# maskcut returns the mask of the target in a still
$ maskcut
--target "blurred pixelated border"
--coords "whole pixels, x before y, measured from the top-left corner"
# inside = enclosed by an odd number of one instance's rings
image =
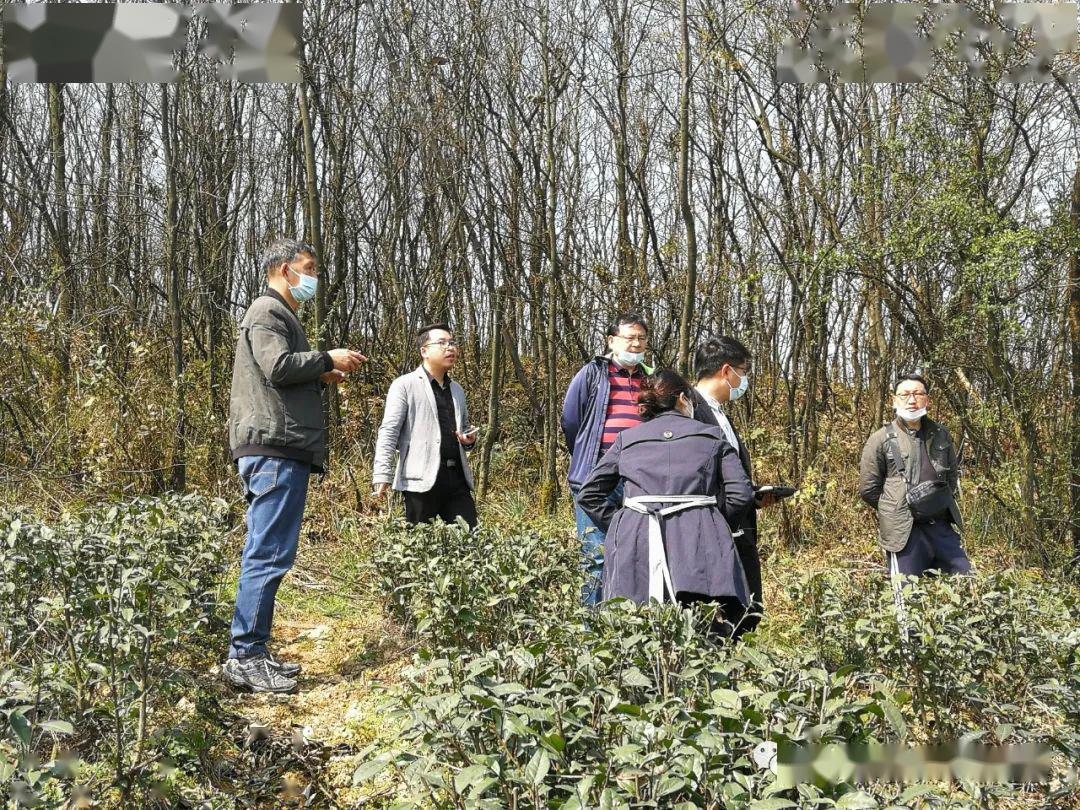
[[[199,53],[218,62],[218,79],[250,83],[295,83],[300,80],[299,61],[303,20],[302,3],[201,3],[195,4],[130,2],[126,3],[17,3],[0,6],[3,28],[3,54],[8,80],[14,83],[70,83],[101,82],[168,83],[177,81],[176,54],[189,48],[189,31],[194,18],[202,21],[197,47]]]
[[[788,19],[790,34],[783,39],[775,64],[777,82],[801,84],[836,83],[903,83],[927,81],[935,69],[935,52],[953,54],[973,77],[993,74],[1002,83],[1077,82],[1077,3],[999,3],[978,7],[964,3],[938,3],[890,2],[878,3],[792,4]]]
[[[1056,751],[1052,745],[1041,743],[989,745],[963,739],[936,745],[915,746],[854,744],[810,745],[787,741],[774,748],[769,764],[777,774],[779,786],[788,787],[807,782],[867,784],[881,782],[969,781],[984,784],[1037,784],[1050,782]],[[1071,784],[1077,781],[1076,763],[1072,763],[1066,778]]]

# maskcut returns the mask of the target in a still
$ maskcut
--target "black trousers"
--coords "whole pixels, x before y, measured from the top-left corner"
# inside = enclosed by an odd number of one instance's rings
[[[937,520],[913,525],[907,544],[900,552],[886,554],[891,572],[895,569],[897,573],[921,576],[930,570],[939,570],[944,573],[959,574],[972,574],[972,564],[965,551],[960,537],[948,520]]]
[[[745,529],[742,535],[734,538],[735,547],[743,567],[753,602],[738,623],[738,634],[753,631],[759,623],[764,610],[761,567],[756,536],[756,532],[752,529]]]
[[[447,523],[453,523],[459,515],[467,522],[470,528],[475,528],[477,524],[476,508],[472,491],[469,487],[460,464],[449,468],[444,460],[440,465],[440,469],[432,489],[426,492],[403,492],[405,507],[406,520],[413,525],[431,522],[438,518]]]

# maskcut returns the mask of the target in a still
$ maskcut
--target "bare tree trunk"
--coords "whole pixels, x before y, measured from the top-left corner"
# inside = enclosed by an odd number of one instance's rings
[[[1068,304],[1069,326],[1069,340],[1071,359],[1071,373],[1072,413],[1070,429],[1071,465],[1069,478],[1070,494],[1070,517],[1073,553],[1072,572],[1080,572],[1080,247],[1074,247],[1069,257]],[[1075,239],[1080,230],[1080,163],[1078,163],[1074,173],[1070,210],[1070,221]]]
[[[308,240],[316,252],[324,280],[329,274],[325,254],[323,249],[321,207],[318,189],[312,122],[307,94],[308,83],[305,78],[297,86],[305,165],[305,176],[308,222]],[[324,351],[329,348],[327,336],[323,327],[327,306],[327,284],[320,283],[317,289],[314,327],[317,349]],[[334,386],[326,386],[323,398],[323,423],[329,425],[330,412],[339,410],[331,401],[335,396]],[[326,453],[329,461],[330,449],[328,441]]]
[[[164,259],[171,327],[173,387],[176,418],[171,475],[171,488],[182,493],[186,487],[186,410],[184,382],[183,288],[179,263],[177,259],[177,191],[175,157],[175,145],[176,130],[171,119],[173,114],[169,102],[169,85],[161,85],[161,132],[166,182]],[[179,84],[177,90],[176,109],[179,108]]]
[[[556,227],[557,185],[556,173],[557,169],[554,141],[556,92],[553,81],[548,36],[548,21],[545,13],[542,23],[542,40],[544,51],[544,80],[545,96],[544,141],[546,164],[547,193],[544,213],[549,272],[547,283],[548,296],[546,354],[546,405],[544,415],[544,448],[543,505],[551,514],[555,511],[558,498],[557,462],[559,424],[558,418],[557,361],[557,325],[559,302],[559,263]]]
[[[696,229],[690,195],[690,147],[691,57],[687,8],[687,0],[680,0],[680,29],[682,50],[681,59],[681,81],[678,184],[679,206],[686,233],[686,287],[681,319],[678,355],[678,367],[685,374],[690,374],[692,325],[696,295],[697,267]]]
[[[67,205],[66,156],[64,127],[65,113],[62,84],[49,83],[48,94],[50,145],[53,161],[53,174],[56,233],[54,243],[54,267],[59,283],[58,309],[62,320],[62,333],[59,343],[59,356],[61,368],[66,378],[70,370],[70,330],[75,315],[75,279],[69,251],[70,239]]]
[[[481,449],[480,473],[477,493],[480,500],[485,497],[490,477],[490,466],[493,447],[498,438],[500,411],[500,401],[502,394],[503,316],[503,296],[501,290],[495,294],[492,308],[490,360],[489,359],[490,386],[488,404],[488,424],[485,432]]]

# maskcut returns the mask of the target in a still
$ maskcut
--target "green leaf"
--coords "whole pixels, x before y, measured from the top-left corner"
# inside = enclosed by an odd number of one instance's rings
[[[623,683],[632,687],[642,687],[647,688],[652,686],[652,681],[646,676],[636,667],[631,667],[623,672]]]
[[[907,803],[918,797],[934,792],[936,790],[935,786],[927,784],[918,784],[907,787],[901,794],[898,800],[902,803]]]
[[[454,778],[454,787],[458,793],[464,793],[471,787],[485,780],[490,771],[489,766],[482,764],[475,764],[462,769]]]
[[[74,734],[75,730],[71,723],[63,720],[50,720],[40,724],[41,729],[55,734],[68,735]]]
[[[369,782],[385,770],[391,760],[391,756],[384,754],[360,765],[354,772],[352,779],[353,786],[358,786]]]
[[[898,706],[890,700],[882,700],[881,706],[886,718],[893,729],[901,738],[905,738],[908,733],[908,727]]]
[[[785,810],[785,808],[796,808],[797,806],[794,802],[785,799],[771,798],[769,799],[761,799],[753,801],[749,806],[749,810]]]
[[[547,752],[543,749],[538,749],[526,766],[524,772],[524,776],[528,783],[534,786],[538,786],[543,783],[550,769],[550,760]]]
[[[680,777],[670,776],[665,776],[660,782],[657,788],[656,795],[658,797],[664,796],[682,789],[686,784],[686,780]]]
[[[862,791],[858,791],[846,794],[837,801],[836,806],[839,810],[872,810],[879,806],[876,800],[868,794]]]
[[[540,741],[550,751],[558,756],[565,750],[566,742],[563,736],[557,733],[541,736]]]
[[[23,714],[19,711],[14,711],[9,717],[9,723],[17,738],[21,741],[24,746],[29,746],[31,739],[31,727],[29,722]]]

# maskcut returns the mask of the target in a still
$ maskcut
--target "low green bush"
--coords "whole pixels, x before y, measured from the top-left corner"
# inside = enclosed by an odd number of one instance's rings
[[[798,579],[788,588],[791,602],[805,606],[802,631],[824,667],[835,668],[846,664],[890,677],[911,697],[911,712],[928,737],[955,738],[974,729],[1013,728],[1046,733],[1065,723],[1065,703],[1045,700],[1045,695],[1059,685],[1064,674],[1080,669],[1080,601],[1076,589],[1011,571],[985,576],[971,577],[905,578],[902,589],[908,639],[903,636],[889,580],[879,575],[822,574]]]
[[[106,767],[123,797],[157,762],[152,713],[190,691],[190,684],[176,664],[186,645],[205,631],[211,619],[225,561],[226,503],[192,496],[139,499],[76,516],[65,514],[48,526],[24,513],[0,513],[0,718],[7,721],[0,737],[0,789],[11,797],[32,802],[58,798],[65,792],[58,783],[73,778],[75,754]]]
[[[752,755],[764,743],[929,743],[978,736],[988,742],[1049,741],[1075,762],[1077,742],[1079,615],[1076,589],[1011,572],[987,577],[910,580],[904,587],[907,639],[898,623],[890,581],[879,575],[835,574],[788,578],[787,597],[798,608],[793,626],[733,645],[704,633],[712,618],[707,611],[613,602],[594,614],[577,608],[581,577],[575,543],[486,531],[472,537],[458,527],[393,530],[375,555],[396,610],[419,634],[422,650],[400,697],[401,745],[393,751],[373,751],[354,777],[359,784],[395,778],[414,802],[441,807],[714,807],[763,809],[788,807],[989,806],[1015,793],[1010,785],[915,786],[809,783],[787,788]],[[1075,786],[1041,793],[1047,801],[1075,799]]]
[[[816,666],[810,655],[785,656],[747,644],[718,643],[703,632],[711,617],[669,606],[639,609],[617,601],[595,615],[587,628],[552,626],[546,639],[523,646],[505,643],[477,655],[437,658],[416,670],[403,709],[408,724],[400,754],[382,759],[438,806],[511,807],[674,807],[746,806],[774,795],[775,775],[752,760],[753,750],[767,740],[882,741],[895,738],[904,730],[899,710],[884,682],[848,668],[833,673]],[[359,776],[372,779],[381,763],[377,761]],[[806,797],[823,796],[818,787],[803,786]]]
[[[505,533],[484,526],[471,534],[463,524],[450,525],[439,523],[410,529],[403,524],[390,525],[376,545],[373,557],[374,573],[399,620],[419,636],[428,651],[484,649],[502,641],[522,642],[536,637],[538,628],[575,617],[583,582],[579,548],[574,537],[545,536],[535,532]]]

